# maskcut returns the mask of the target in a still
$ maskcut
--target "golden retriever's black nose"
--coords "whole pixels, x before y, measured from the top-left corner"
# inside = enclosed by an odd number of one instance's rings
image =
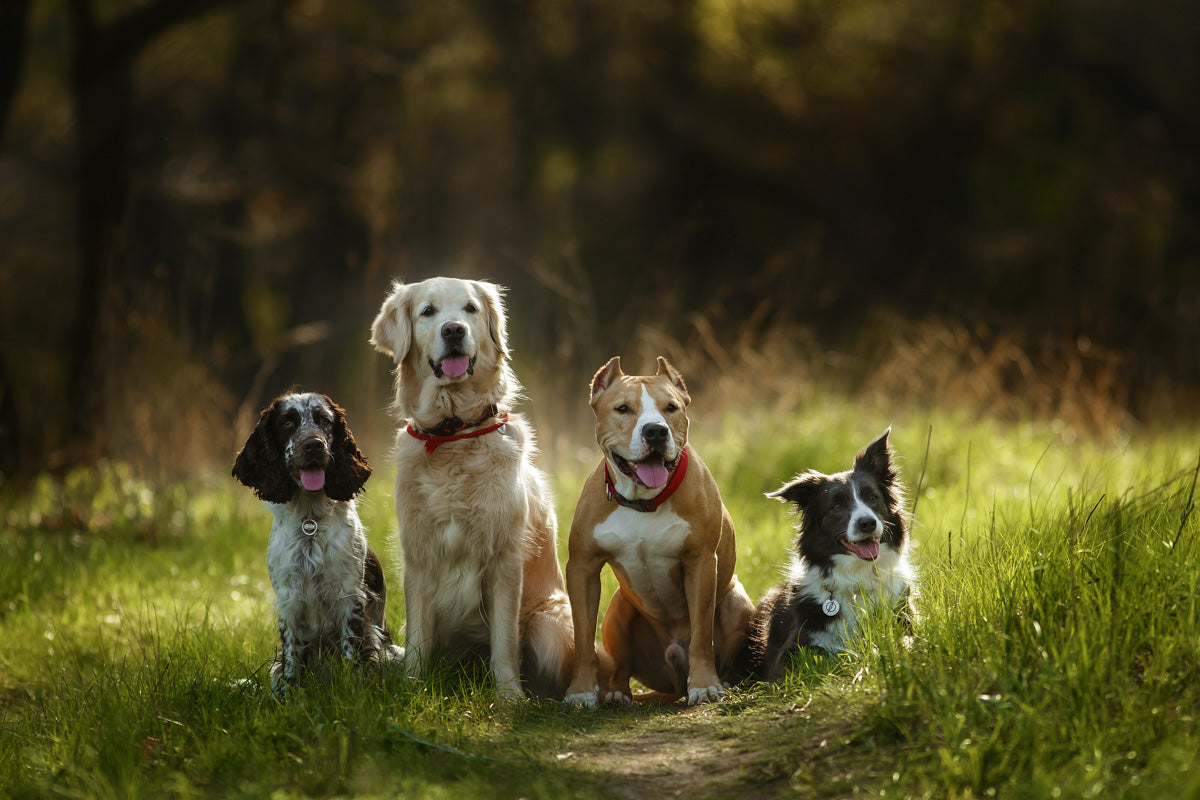
[[[466,327],[464,323],[456,321],[445,322],[441,329],[441,336],[448,342],[459,342],[466,336]]]

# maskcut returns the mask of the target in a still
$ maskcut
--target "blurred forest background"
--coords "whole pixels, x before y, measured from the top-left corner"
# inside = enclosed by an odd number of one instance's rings
[[[1192,0],[447,0],[3,0],[0,12],[0,482],[109,457],[168,472],[227,464],[264,401],[293,384],[330,393],[347,407],[356,430],[384,437],[390,365],[367,345],[368,327],[393,277],[414,281],[437,273],[491,279],[508,286],[514,349],[536,415],[586,413],[585,378],[616,352],[636,371],[666,353],[702,388],[749,387],[769,402],[802,385],[969,406],[987,414],[1057,418],[1104,434],[1196,415],[1200,364],[1200,6]]]

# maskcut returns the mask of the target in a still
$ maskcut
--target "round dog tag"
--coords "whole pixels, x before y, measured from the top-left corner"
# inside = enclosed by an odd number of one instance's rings
[[[307,519],[303,521],[301,528],[304,533],[309,536],[313,536],[318,530],[318,523],[312,519]]]
[[[823,603],[822,608],[823,613],[831,617],[835,616],[839,613],[840,605],[838,601],[835,598],[831,597]]]

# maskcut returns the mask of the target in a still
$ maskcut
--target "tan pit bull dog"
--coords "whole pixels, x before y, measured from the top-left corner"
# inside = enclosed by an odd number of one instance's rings
[[[602,701],[632,702],[631,677],[658,693],[660,701],[672,701],[686,695],[689,705],[721,699],[755,607],[735,575],[735,532],[713,477],[687,440],[689,395],[680,373],[660,356],[655,376],[625,376],[618,357],[612,359],[592,378],[590,402],[597,419],[596,436],[604,457],[584,486],[571,527],[566,578],[574,625],[576,657],[574,676],[564,699],[571,704],[593,706]],[[609,685],[601,688],[595,641],[602,567],[608,563],[620,582],[602,622],[603,644],[615,663]]]

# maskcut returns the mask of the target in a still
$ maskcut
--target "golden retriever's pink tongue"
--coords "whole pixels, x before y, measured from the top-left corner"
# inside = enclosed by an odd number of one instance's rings
[[[443,374],[449,377],[458,377],[464,374],[468,371],[470,360],[468,356],[464,355],[444,358],[441,363],[441,367]]]
[[[324,470],[301,470],[300,475],[302,486],[309,491],[317,491],[322,489],[325,484],[325,474]]]
[[[873,560],[878,557],[879,551],[879,541],[875,539],[871,539],[863,542],[852,542],[844,537],[842,541],[851,552],[861,559],[868,560]]]
[[[656,488],[665,484],[668,479],[668,472],[665,466],[661,463],[640,463],[635,465],[635,471],[640,481],[648,487],[652,488]]]

